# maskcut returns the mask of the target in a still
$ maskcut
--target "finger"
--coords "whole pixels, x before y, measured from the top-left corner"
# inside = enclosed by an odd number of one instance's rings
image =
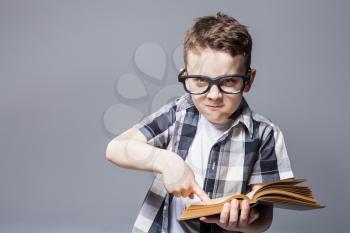
[[[244,227],[248,224],[248,220],[250,211],[250,208],[249,201],[245,199],[240,202],[240,210],[241,208],[239,222],[239,227]]]
[[[233,199],[230,204],[231,204],[229,223],[230,226],[234,226],[237,227],[238,225],[239,209],[239,200],[235,199]]]
[[[181,192],[180,192],[182,197],[184,197],[184,198],[188,196],[188,192],[185,190],[181,190]]]
[[[257,220],[258,219],[260,215],[258,211],[257,212],[255,208],[252,208],[250,212],[249,217],[248,224],[250,224]]]
[[[182,198],[183,197],[187,197],[191,194],[191,190],[187,189],[185,189],[181,191]]]
[[[212,203],[212,202],[208,195],[196,184],[197,185],[195,185],[193,190],[196,195],[206,204],[208,204]]]
[[[208,223],[215,223],[219,224],[219,218],[215,217],[201,217],[200,220],[201,221]]]
[[[230,203],[226,203],[228,202],[224,203],[224,205],[220,214],[220,222],[221,224],[226,226],[228,223],[230,215]]]

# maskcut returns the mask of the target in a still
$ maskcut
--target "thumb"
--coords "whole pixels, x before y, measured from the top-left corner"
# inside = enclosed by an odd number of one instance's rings
[[[212,202],[208,195],[197,185],[199,184],[195,184],[194,188],[193,190],[196,195],[206,204],[211,204]]]
[[[254,212],[254,208],[253,211],[250,212],[250,214],[248,224],[250,224],[259,218],[259,212],[255,211]]]
[[[214,217],[209,217],[203,216],[205,217],[200,217],[200,221],[202,221],[206,223],[219,223],[219,219]]]

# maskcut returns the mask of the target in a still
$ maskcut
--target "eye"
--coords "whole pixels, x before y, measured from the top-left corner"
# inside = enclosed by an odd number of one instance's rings
[[[227,78],[223,80],[222,80],[221,84],[227,86],[231,86],[237,84],[238,80],[235,78]]]
[[[194,77],[194,81],[199,82],[206,82],[203,78],[199,77],[195,78]]]

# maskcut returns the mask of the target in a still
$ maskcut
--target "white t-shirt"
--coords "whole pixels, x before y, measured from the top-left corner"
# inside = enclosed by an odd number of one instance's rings
[[[202,188],[203,188],[205,174],[208,162],[209,154],[212,147],[223,134],[230,126],[232,122],[232,120],[222,124],[214,124],[210,122],[201,114],[199,114],[199,119],[195,136],[191,145],[189,149],[188,154],[185,161],[187,163],[194,173],[197,184]],[[185,208],[187,206],[191,203],[201,201],[197,195],[194,195],[194,199],[179,197],[174,196],[169,208],[170,208],[169,225],[169,233],[177,233],[198,232],[195,228],[199,227],[190,224],[186,224],[186,223],[182,221],[180,222],[177,220]]]

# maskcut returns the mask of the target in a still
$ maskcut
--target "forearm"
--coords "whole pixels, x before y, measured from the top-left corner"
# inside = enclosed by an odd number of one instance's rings
[[[124,139],[122,140],[112,140],[108,145],[106,151],[106,158],[110,161],[119,166],[124,168],[140,170],[161,173],[165,163],[169,162],[169,160],[174,159],[178,155],[169,151],[155,147],[146,143],[131,139]]]

